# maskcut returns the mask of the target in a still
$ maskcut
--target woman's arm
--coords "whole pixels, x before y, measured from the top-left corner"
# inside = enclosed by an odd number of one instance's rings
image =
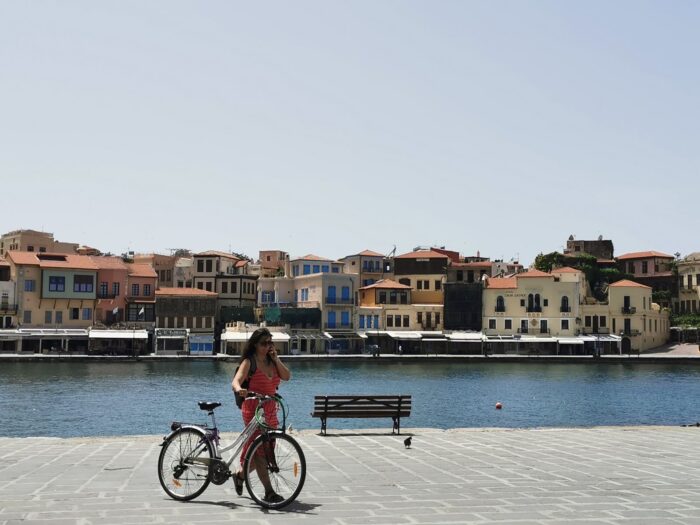
[[[245,359],[241,364],[233,378],[232,383],[232,390],[240,395],[244,397],[247,395],[247,389],[243,388],[241,385],[245,380],[248,376],[250,369],[250,359]]]
[[[268,352],[268,355],[272,361],[276,368],[278,374],[282,380],[287,381],[291,378],[291,373],[289,369],[282,362],[279,357],[275,348]]]

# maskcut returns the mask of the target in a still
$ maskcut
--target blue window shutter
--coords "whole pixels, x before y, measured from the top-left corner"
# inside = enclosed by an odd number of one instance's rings
[[[376,315],[374,317],[374,326],[375,328],[379,328],[379,317],[380,316]]]
[[[311,265],[308,264],[304,264],[303,267],[303,273],[304,275],[312,273],[311,272]]]
[[[350,292],[349,287],[345,286],[343,286],[341,292],[341,297],[346,300],[350,298]]]
[[[365,328],[365,317],[364,315],[360,315],[359,318],[359,328],[361,329]]]
[[[336,320],[336,313],[334,312],[328,312],[328,322],[329,328],[335,328]]]

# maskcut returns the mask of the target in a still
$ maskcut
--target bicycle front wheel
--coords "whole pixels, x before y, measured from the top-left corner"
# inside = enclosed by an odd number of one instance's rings
[[[304,484],[306,473],[306,461],[302,450],[295,440],[282,432],[271,432],[258,436],[251,445],[246,455],[244,466],[244,472],[247,490],[252,499],[264,508],[279,509],[294,501],[302,489]]]
[[[165,492],[174,499],[184,501],[193,499],[200,495],[206,489],[210,482],[210,471],[214,455],[212,447],[202,431],[192,428],[183,428],[171,435],[163,445],[158,462],[158,472],[160,484]]]

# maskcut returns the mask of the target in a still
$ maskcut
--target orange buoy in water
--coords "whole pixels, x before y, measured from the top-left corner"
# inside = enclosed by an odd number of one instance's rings
[[[497,402],[495,406],[495,408],[500,410],[501,408],[502,410],[502,404],[499,402]]]

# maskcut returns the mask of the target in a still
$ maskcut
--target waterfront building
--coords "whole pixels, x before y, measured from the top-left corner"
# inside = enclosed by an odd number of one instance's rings
[[[601,235],[597,240],[578,240],[571,234],[566,243],[566,248],[563,254],[566,256],[570,256],[574,257],[579,255],[586,254],[594,256],[598,259],[605,261],[613,261],[614,257],[614,246],[612,240],[604,240]]]
[[[180,258],[173,255],[167,255],[152,253],[149,254],[138,254],[134,255],[131,262],[138,264],[148,264],[156,271],[158,279],[157,287],[174,287],[173,277],[176,261]]]
[[[384,278],[386,263],[382,254],[369,250],[364,250],[357,254],[344,257],[338,261],[344,264],[344,273],[355,274],[359,275],[359,286],[363,287],[368,286]]]
[[[217,293],[219,297],[219,307],[243,307],[254,308],[256,304],[256,293],[258,276],[247,274],[247,268],[249,261],[239,258],[229,253],[216,251],[207,251],[193,255],[194,265],[193,287],[198,289]]]
[[[95,322],[109,326],[125,321],[126,314],[128,279],[128,267],[121,257],[92,257],[91,259],[98,269],[97,276],[97,301],[95,313]]]
[[[412,298],[415,305],[444,305],[443,286],[446,279],[446,273],[450,260],[448,256],[433,250],[418,250],[394,257],[393,264],[393,279],[412,288]],[[441,328],[441,321],[433,317],[429,319],[423,319],[424,330],[435,330]]]
[[[617,257],[619,270],[630,275],[634,281],[651,287],[655,301],[663,307],[670,307],[672,298],[676,291],[676,283],[672,269],[674,256],[655,251],[637,252],[627,253]]]
[[[673,308],[676,313],[700,313],[700,252],[693,252],[677,262],[678,280],[678,294],[673,303]]]
[[[220,353],[239,356],[248,340],[254,331],[261,327],[265,327],[270,331],[273,342],[279,354],[281,355],[290,353],[292,336],[289,334],[288,327],[282,326],[268,326],[265,324],[251,324],[240,322],[227,323],[220,337]]]
[[[174,286],[178,288],[193,288],[194,272],[194,257],[179,257],[175,262],[173,278]]]
[[[96,287],[98,267],[88,256],[42,252],[31,252],[9,251],[6,259],[10,264],[10,278],[16,285],[18,329],[22,335],[17,350],[35,352],[40,352],[45,349],[68,350],[87,350],[87,328],[93,324],[97,297]]]
[[[258,260],[256,264],[250,266],[249,273],[261,277],[273,277],[285,275],[285,266],[289,259],[288,253],[280,250],[261,250],[259,254]]]
[[[161,288],[156,291],[155,311],[156,315],[155,344],[157,354],[180,353],[212,353],[214,346],[214,339],[215,321],[218,293],[211,291],[202,290],[195,288]]]
[[[60,242],[54,239],[53,233],[39,231],[28,229],[21,229],[8,232],[0,236],[0,256],[6,256],[9,251],[25,251],[30,252],[49,253],[76,254],[80,244],[72,243]]]

